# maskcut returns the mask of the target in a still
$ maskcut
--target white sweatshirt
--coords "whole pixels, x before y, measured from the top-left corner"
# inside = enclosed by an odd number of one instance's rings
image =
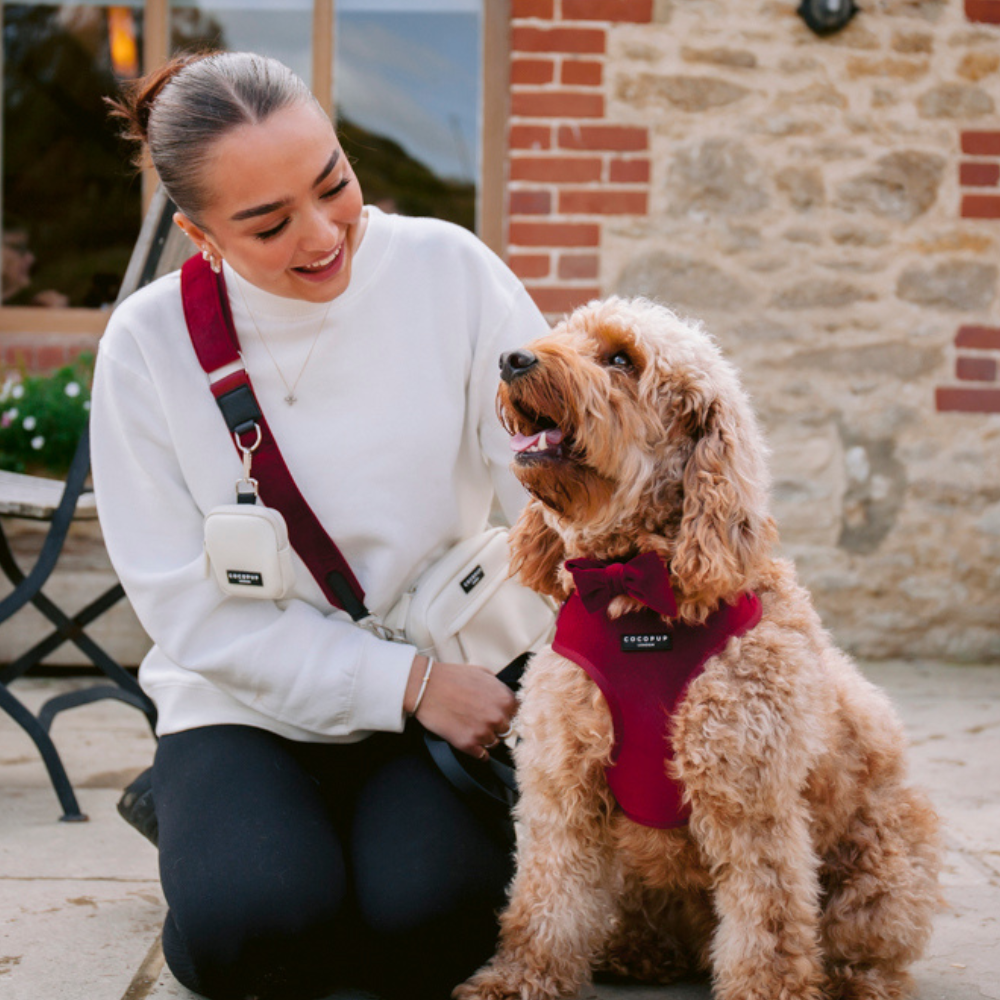
[[[348,561],[375,612],[386,612],[414,577],[451,543],[485,527],[495,491],[508,518],[515,518],[525,497],[509,469],[509,442],[494,413],[499,354],[544,333],[549,327],[515,276],[472,233],[439,221],[389,216],[369,206],[367,230],[353,262],[351,284],[330,306],[274,296],[240,279],[227,265],[225,276],[244,359],[262,408],[300,490]],[[179,272],[138,291],[115,310],[101,343],[94,383],[91,425],[94,477],[99,515],[110,557],[139,619],[155,644],[140,667],[140,683],[158,707],[160,735],[210,724],[247,724],[303,741],[354,741],[374,730],[400,731],[404,723],[403,698],[415,649],[379,640],[328,604],[305,565],[296,557],[296,591],[280,603],[224,596],[205,570],[202,521],[211,508],[233,502],[242,466],[189,339],[182,311]],[[275,364],[291,384],[302,370],[291,407]],[[324,326],[303,370],[319,322]]]

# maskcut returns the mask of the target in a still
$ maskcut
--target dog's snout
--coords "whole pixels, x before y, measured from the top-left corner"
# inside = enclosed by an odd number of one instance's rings
[[[535,354],[523,348],[501,354],[500,361],[501,378],[508,383],[521,376],[526,374],[537,365],[539,360]]]

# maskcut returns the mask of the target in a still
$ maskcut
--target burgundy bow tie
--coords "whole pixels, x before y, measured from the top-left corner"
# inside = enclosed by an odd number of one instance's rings
[[[670,581],[669,570],[657,554],[649,552],[625,562],[605,563],[597,560],[582,558],[568,560],[565,565],[573,577],[582,602],[587,611],[594,612],[604,610],[614,597],[622,595],[633,597],[661,615],[672,617],[677,615],[677,604]]]

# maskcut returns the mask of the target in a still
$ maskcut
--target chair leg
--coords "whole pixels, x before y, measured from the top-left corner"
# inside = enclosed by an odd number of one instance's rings
[[[35,744],[41,755],[56,794],[64,813],[60,820],[66,822],[76,822],[87,821],[88,817],[81,811],[64,767],[54,744],[45,729],[35,717],[4,685],[0,685],[0,707],[10,715],[14,721],[22,727]]]
[[[38,712],[37,720],[44,731],[48,733],[56,715],[65,710],[107,699],[117,700],[145,712],[148,699],[145,695],[139,695],[112,685],[97,685],[54,696],[46,701]]]

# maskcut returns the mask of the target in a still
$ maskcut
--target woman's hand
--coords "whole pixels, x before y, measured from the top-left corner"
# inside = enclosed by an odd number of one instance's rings
[[[512,690],[485,667],[463,664],[435,662],[416,713],[416,718],[425,728],[444,739],[455,748],[480,759],[488,757],[488,748],[496,744],[499,734],[507,732],[517,709],[517,700]],[[416,656],[403,705],[409,714],[417,698],[428,664],[427,657]]]

